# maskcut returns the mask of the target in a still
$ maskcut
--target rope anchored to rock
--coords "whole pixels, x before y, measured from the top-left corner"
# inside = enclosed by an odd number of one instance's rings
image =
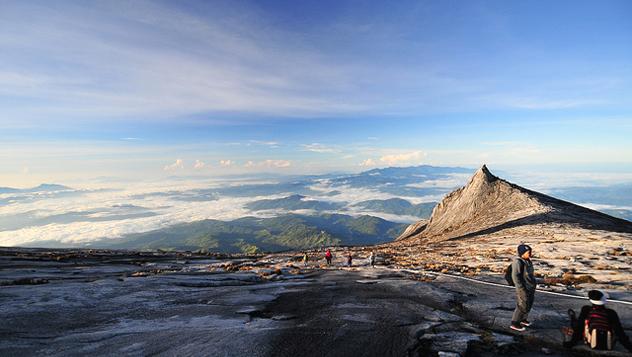
[[[425,274],[432,275],[449,277],[477,283],[482,284],[501,287],[515,289],[513,286],[498,283],[475,279],[463,276],[444,273],[431,271],[410,269],[402,269],[402,271],[414,274]],[[545,290],[540,289],[536,289],[536,292],[545,294],[560,296],[577,299],[588,300],[588,297],[574,295],[561,293]],[[632,302],[628,301],[611,299],[606,300],[610,303],[614,303],[628,305],[632,306]]]

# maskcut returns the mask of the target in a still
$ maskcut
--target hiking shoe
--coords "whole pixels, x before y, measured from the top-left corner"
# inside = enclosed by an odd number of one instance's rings
[[[520,332],[524,332],[526,330],[525,327],[519,326],[518,326],[511,324],[510,327],[510,329]]]
[[[528,327],[532,325],[532,323],[526,320],[521,322],[520,321],[520,325],[526,327]]]

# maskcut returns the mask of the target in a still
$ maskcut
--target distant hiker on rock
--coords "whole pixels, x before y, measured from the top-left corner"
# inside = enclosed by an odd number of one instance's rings
[[[511,266],[511,276],[516,289],[516,308],[512,316],[511,329],[520,332],[525,331],[525,327],[532,325],[527,319],[529,313],[533,305],[536,287],[536,282],[533,265],[531,261],[532,251],[531,247],[525,244],[520,244],[517,248],[518,257],[515,258]]]
[[[614,310],[604,307],[607,300],[607,295],[603,292],[599,290],[592,290],[587,293],[592,305],[586,305],[582,307],[579,317],[575,318],[575,312],[570,308],[568,312],[571,319],[571,325],[573,332],[571,340],[564,343],[564,347],[569,348],[573,346],[583,338],[585,343],[589,345],[592,349],[607,350],[613,350],[615,343],[615,337],[628,351],[632,352],[632,344],[624,331],[618,316]]]
[[[369,263],[371,267],[375,267],[375,253],[372,251],[371,250],[369,257]]]
[[[351,252],[348,252],[347,259],[347,266],[350,267],[352,266],[352,256]]]
[[[328,266],[331,265],[332,259],[332,254],[330,249],[327,249],[325,256],[326,262]]]
[[[306,252],[304,252],[302,259],[304,266],[307,267],[308,265],[308,256]]]

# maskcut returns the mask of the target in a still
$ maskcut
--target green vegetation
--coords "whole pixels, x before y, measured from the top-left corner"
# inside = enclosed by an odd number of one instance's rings
[[[408,215],[421,218],[429,218],[433,210],[437,203],[436,202],[422,203],[415,205],[406,200],[398,198],[391,198],[393,199],[381,200],[370,200],[357,203],[355,206],[361,207],[367,210],[402,215]]]
[[[294,210],[305,209],[310,209],[319,211],[326,210],[333,210],[338,209],[342,206],[339,204],[314,200],[305,200],[305,196],[299,195],[292,195],[290,196],[278,199],[266,199],[253,202],[246,205],[247,208],[254,211],[274,209]]]
[[[272,218],[263,218],[247,217],[228,222],[213,220],[206,220],[181,224],[149,232],[129,235],[118,240],[103,240],[90,245],[94,247],[147,250],[197,250],[201,249],[215,252],[242,253],[268,252],[295,249],[303,249],[322,246],[374,244],[390,241],[399,235],[407,225],[390,222],[377,217],[367,216],[354,217],[340,214],[326,214],[315,216],[288,214]]]

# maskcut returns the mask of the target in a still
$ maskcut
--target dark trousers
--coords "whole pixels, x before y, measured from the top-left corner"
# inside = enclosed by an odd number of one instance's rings
[[[535,293],[535,290],[529,290],[521,288],[516,288],[516,308],[514,311],[512,318],[512,323],[516,325],[523,321],[527,320],[528,315],[533,305]]]

